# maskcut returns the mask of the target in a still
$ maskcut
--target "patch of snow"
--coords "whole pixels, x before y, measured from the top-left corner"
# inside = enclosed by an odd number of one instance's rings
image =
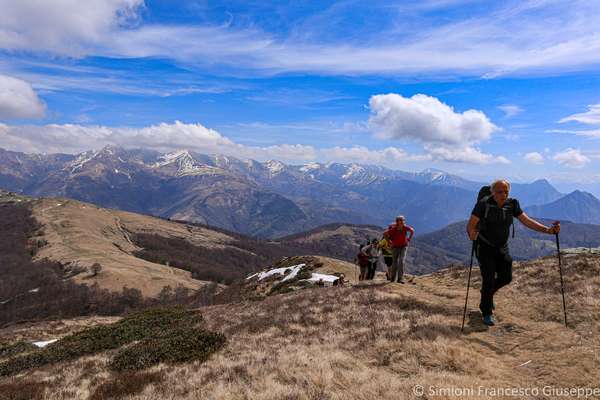
[[[321,168],[321,165],[318,163],[313,162],[306,164],[299,169],[302,172],[307,172]]]
[[[36,346],[39,348],[43,348],[50,344],[51,344],[58,341],[58,339],[52,339],[54,340],[44,341],[35,342],[32,344]]]
[[[131,175],[128,173],[123,171],[117,170],[119,169],[114,169],[114,172],[118,174],[122,174],[128,177],[129,180],[132,180]]]
[[[301,268],[305,266],[305,264],[301,264],[297,265],[292,267],[291,266],[292,270],[282,281],[282,282],[285,281],[295,278],[299,272],[300,272]]]
[[[194,161],[190,154],[188,150],[181,150],[171,153],[165,154],[159,157],[159,161],[153,165],[156,167],[159,167],[171,164],[180,160],[187,161],[187,160]]]
[[[30,293],[38,293],[40,289],[41,288],[35,288],[28,291]]]
[[[153,168],[159,168],[171,165],[175,165],[177,168],[176,176],[181,177],[191,175],[196,175],[204,173],[217,173],[221,171],[221,169],[206,165],[199,164],[187,150],[182,150],[164,155],[159,158],[159,161],[152,165]]]
[[[264,164],[269,171],[270,171],[272,175],[276,175],[282,172],[285,168],[285,164],[279,161],[274,160],[270,160],[264,163]]]
[[[98,153],[95,151],[91,150],[80,154],[76,159],[72,161],[69,165],[71,168],[71,174],[75,173],[78,169],[80,169],[88,162],[95,158]]]
[[[341,278],[337,277],[339,276],[324,274],[316,273],[312,273],[312,274],[311,278],[307,279],[306,280],[306,281],[315,282],[323,281],[324,282],[329,282],[333,283]]]
[[[365,172],[365,169],[361,166],[357,164],[351,164],[344,175],[341,178],[346,180],[358,174],[361,174]]]
[[[227,156],[221,155],[216,155],[216,157],[215,157],[217,162],[220,161],[221,161],[226,165],[230,164],[230,160]]]
[[[306,264],[300,264],[294,266],[274,269],[267,271],[262,272],[253,274],[247,277],[247,280],[257,276],[259,281],[271,276],[276,275],[286,275],[282,281],[286,281],[295,277],[298,273]],[[285,272],[289,272],[288,276]]]

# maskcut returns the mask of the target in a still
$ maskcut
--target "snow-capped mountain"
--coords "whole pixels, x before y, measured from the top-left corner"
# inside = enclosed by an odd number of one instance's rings
[[[280,236],[309,229],[327,223],[342,222],[386,226],[399,214],[403,214],[420,233],[438,229],[467,217],[476,198],[476,193],[483,183],[473,182],[440,170],[428,169],[421,172],[408,172],[355,163],[309,163],[302,165],[288,165],[280,161],[240,160],[232,156],[199,154],[185,149],[164,154],[155,151],[107,146],[99,150],[93,150],[74,155],[35,155],[0,150],[0,187],[11,191],[40,196],[65,196],[109,207],[204,223],[247,234],[268,237]],[[541,180],[530,184],[514,184],[513,191],[524,206],[552,202],[563,196],[546,181]]]
[[[189,151],[185,150],[175,152],[166,154],[159,157],[157,162],[152,165],[153,168],[165,174],[178,177],[206,174],[217,174],[223,172],[222,169],[211,165],[207,165],[197,161]]]

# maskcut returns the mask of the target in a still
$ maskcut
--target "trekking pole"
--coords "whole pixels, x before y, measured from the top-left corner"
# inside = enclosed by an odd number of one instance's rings
[[[563,308],[565,327],[567,327],[568,329],[567,321],[566,304],[564,292],[564,285],[562,269],[561,254],[560,250],[559,235],[558,233],[555,233],[557,249],[560,278],[561,284],[561,292],[562,296]]]
[[[463,314],[463,318],[462,323],[461,330],[464,334],[464,327],[467,309],[469,291],[470,287],[470,282],[473,263],[474,256],[475,252],[475,245],[476,247],[475,241],[473,241],[472,248],[470,263],[468,277],[468,283],[466,296],[464,309]]]

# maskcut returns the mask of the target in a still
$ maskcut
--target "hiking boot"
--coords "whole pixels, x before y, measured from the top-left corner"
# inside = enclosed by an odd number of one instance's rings
[[[396,282],[403,284],[407,283],[406,282],[404,279],[400,279]]]
[[[483,323],[488,326],[494,326],[495,324],[495,320],[492,314],[491,314],[483,317]]]

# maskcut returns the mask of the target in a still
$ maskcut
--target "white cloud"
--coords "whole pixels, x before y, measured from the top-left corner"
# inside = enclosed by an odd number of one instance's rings
[[[496,107],[505,113],[505,117],[510,118],[519,114],[523,112],[523,110],[520,106],[512,104],[506,104]]]
[[[368,124],[378,137],[384,139],[406,139],[423,143],[426,152],[434,159],[451,162],[460,162],[481,164],[494,163],[510,163],[505,157],[486,154],[475,148],[474,144],[490,139],[493,132],[500,129],[492,123],[483,112],[471,109],[461,113],[434,97],[420,94],[407,98],[397,94],[373,95],[369,103],[371,114]]]
[[[538,152],[529,152],[524,155],[524,160],[532,164],[542,164],[544,163],[544,159],[543,155]]]
[[[45,104],[40,99],[29,83],[12,77],[0,74],[0,119],[29,119],[40,118],[44,116],[46,108]]]
[[[25,0],[0,0],[0,48],[8,50],[18,50],[47,52],[60,55],[75,56],[82,56],[94,53],[97,48],[108,41],[112,41],[113,35],[121,32],[125,32],[130,23],[137,18],[138,13],[143,4],[143,0],[61,0],[47,1]]]
[[[600,138],[600,129],[577,130],[563,129],[552,129],[550,130],[546,130],[546,132],[553,133],[561,133],[574,134],[578,136],[590,137],[595,138]]]
[[[32,0],[0,0],[0,49],[21,50],[71,56],[164,57],[187,63],[221,68],[246,69],[267,73],[312,71],[331,74],[386,73],[402,75],[452,73],[495,77],[507,74],[534,73],[592,68],[600,63],[600,36],[597,29],[600,24],[600,16],[594,1],[561,2],[555,1],[514,2],[501,2],[484,14],[469,14],[468,19],[449,19],[443,24],[424,13],[406,17],[406,10],[394,14],[394,8],[383,4],[391,21],[381,21],[384,28],[368,35],[350,35],[331,26],[331,17],[313,19],[302,34],[291,28],[289,34],[273,35],[259,29],[259,24],[249,16],[248,28],[239,25],[144,24],[140,16],[144,0],[48,0],[43,2]],[[320,41],[316,32],[325,31],[338,40]]]
[[[371,97],[369,104],[372,113],[369,122],[372,128],[382,137],[388,139],[398,139],[402,138],[418,140],[424,143],[435,143],[449,145],[455,145],[486,140],[490,138],[492,133],[499,129],[487,117],[483,112],[471,109],[460,113],[455,112],[453,108],[433,97],[422,94],[417,94],[409,98],[394,93],[383,95],[376,95]]]
[[[369,164],[393,166],[403,162],[416,161],[426,161],[431,160],[431,156],[426,154],[410,154],[403,150],[395,147],[390,147],[380,150],[371,150],[363,146],[345,147],[337,147],[319,150],[319,159],[325,161],[350,162]]]
[[[585,124],[600,124],[600,104],[597,104],[588,106],[588,111],[581,113],[574,114],[563,118],[558,122],[563,123],[572,121],[579,122]]]
[[[502,164],[511,164],[510,160],[503,156],[495,156],[481,152],[479,149],[470,146],[458,147],[428,146],[425,146],[427,152],[436,160],[460,163],[483,164],[489,164],[493,163]]]
[[[331,161],[342,162],[354,162],[393,166],[403,162],[428,160],[432,158],[427,155],[412,155],[399,148],[391,147],[381,150],[371,150],[362,146],[348,147],[316,148],[310,145],[292,144],[283,144],[268,146],[247,146],[233,141],[214,130],[199,124],[187,124],[177,121],[171,124],[164,123],[140,128],[132,128],[97,126],[87,126],[70,124],[60,125],[54,124],[42,126],[12,126],[0,124],[0,146],[14,151],[51,153],[56,152],[77,153],[91,149],[98,149],[108,144],[116,145],[128,148],[144,148],[162,151],[170,151],[184,148],[201,153],[216,153],[260,160],[276,159],[288,162]]]
[[[569,148],[561,152],[557,152],[554,156],[553,159],[562,165],[571,168],[581,168],[591,161],[587,156],[583,155],[579,149]]]

